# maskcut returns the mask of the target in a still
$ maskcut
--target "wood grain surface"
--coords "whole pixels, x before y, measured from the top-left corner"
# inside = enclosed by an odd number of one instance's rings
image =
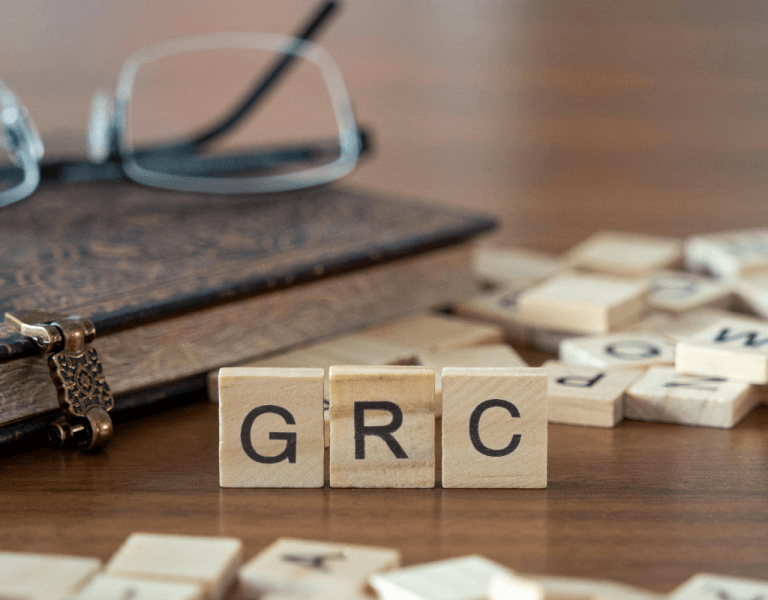
[[[561,252],[604,228],[675,237],[768,224],[768,15],[761,0],[724,2],[565,0],[486,1],[364,0],[349,3],[321,40],[341,65],[359,120],[374,129],[377,154],[348,178],[350,182],[387,192],[420,196],[494,212],[504,223],[491,242]],[[549,425],[549,484],[547,490],[238,490],[218,488],[217,407],[202,401],[117,426],[115,443],[100,455],[41,450],[0,460],[0,545],[2,549],[94,555],[106,560],[132,531],[240,536],[249,558],[280,536],[399,547],[407,564],[476,552],[523,572],[609,578],[666,592],[701,570],[768,580],[768,406],[760,406],[732,431],[627,421],[612,429]],[[80,2],[78,6],[50,1],[36,4],[4,2],[0,35],[0,74],[28,105],[51,151],[82,152],[89,91],[113,84],[121,62],[131,49],[188,33],[252,29],[287,33],[312,5],[305,0],[198,2]],[[528,352],[522,355],[538,365],[545,357]]]

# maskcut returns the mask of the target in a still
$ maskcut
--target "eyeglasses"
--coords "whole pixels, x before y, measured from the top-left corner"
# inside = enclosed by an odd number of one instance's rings
[[[135,52],[122,64],[114,99],[101,92],[94,95],[87,141],[89,160],[41,164],[43,145],[31,117],[15,95],[0,80],[0,145],[8,154],[13,166],[0,169],[0,181],[6,181],[6,189],[0,192],[0,208],[32,195],[41,181],[91,181],[126,177],[145,185],[175,190],[217,193],[251,193],[284,191],[323,184],[352,172],[360,156],[368,150],[367,134],[356,125],[347,90],[337,65],[325,50],[310,40],[337,5],[328,1],[294,37],[253,33],[209,34],[169,41]],[[284,142],[281,125],[290,125],[294,135],[311,131],[320,142]],[[289,99],[274,98],[277,81],[283,81],[289,70],[296,85],[284,83]],[[262,105],[261,123],[247,123],[246,118],[258,103]],[[260,65],[264,73],[242,93],[243,84]],[[305,122],[298,119],[294,104],[302,104]],[[171,97],[173,111],[166,106]]]

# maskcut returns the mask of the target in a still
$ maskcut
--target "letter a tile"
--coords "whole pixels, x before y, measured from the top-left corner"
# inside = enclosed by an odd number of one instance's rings
[[[547,376],[544,368],[444,368],[442,373],[443,387],[443,413],[442,428],[443,459],[442,474],[444,488],[545,488],[547,484]]]
[[[324,457],[323,393],[324,369],[276,368],[221,368],[219,375],[219,416],[220,445],[219,452],[220,482],[221,487],[264,487],[277,488],[324,487],[323,461]]]
[[[350,366],[331,366],[330,371],[330,418],[331,422],[330,469],[330,487],[355,487],[430,488],[435,484],[434,415],[435,376],[433,368],[409,366],[356,367]]]

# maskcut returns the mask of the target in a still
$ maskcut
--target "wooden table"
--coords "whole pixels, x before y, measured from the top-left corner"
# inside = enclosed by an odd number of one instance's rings
[[[492,242],[560,252],[602,228],[682,236],[699,232],[768,225],[768,89],[765,62],[768,27],[758,1],[729,2],[700,9],[683,1],[624,3],[601,0],[585,2],[383,2],[368,0],[351,3],[323,40],[342,66],[360,120],[376,131],[377,154],[348,179],[354,184],[492,211],[503,220]],[[549,486],[547,490],[220,490],[217,481],[217,409],[202,398],[191,404],[119,425],[113,444],[101,455],[43,450],[0,459],[0,547],[4,550],[71,553],[108,558],[131,531],[145,531],[242,537],[249,558],[280,535],[400,547],[405,564],[477,552],[520,571],[614,579],[666,592],[701,570],[768,580],[768,405],[757,409],[731,431],[625,421],[613,430],[550,425]],[[4,79],[26,101],[46,140],[77,150],[76,138],[61,130],[83,131],[89,90],[113,82],[122,57],[137,46],[191,32],[241,30],[245,17],[263,30],[289,32],[309,6],[303,1],[202,3],[167,2],[103,4],[102,12],[71,16],[53,8],[46,15],[22,11],[3,20]]]

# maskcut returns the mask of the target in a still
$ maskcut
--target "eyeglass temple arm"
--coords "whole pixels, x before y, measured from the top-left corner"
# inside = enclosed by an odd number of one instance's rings
[[[276,61],[268,73],[255,84],[231,114],[212,126],[189,142],[194,148],[210,142],[232,128],[248,113],[253,109],[256,105],[287,71],[295,60],[303,41],[309,40],[314,37],[320,28],[335,11],[338,7],[337,3],[332,0],[325,3],[300,30],[295,36],[297,40],[296,44],[291,48],[291,53],[286,53],[284,57]]]

